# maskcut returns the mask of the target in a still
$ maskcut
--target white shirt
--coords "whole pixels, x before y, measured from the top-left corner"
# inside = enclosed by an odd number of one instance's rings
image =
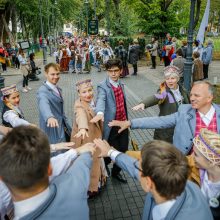
[[[119,79],[117,82],[113,81],[109,76],[109,80],[110,84],[117,88],[119,87]]]
[[[20,111],[19,107],[14,106],[14,109],[16,110],[10,110],[6,111],[3,115],[3,118],[4,120],[12,125],[12,127],[16,127],[22,125],[29,125],[31,124],[27,121],[21,118],[19,118],[18,114],[15,112],[19,112],[17,113],[22,114],[21,109]]]
[[[48,81],[46,81],[46,83],[59,97],[60,95],[60,93],[56,85],[53,84]]]
[[[18,58],[19,62],[23,65],[27,64],[27,59],[20,54],[19,53]]]
[[[52,176],[49,177],[50,182],[51,181],[56,177],[66,172],[70,166],[77,157],[77,153],[75,149],[70,149],[70,150],[62,154],[60,154],[54,157],[52,157],[50,161],[52,166]],[[10,193],[6,185],[1,181],[0,182],[0,218],[1,216],[3,220],[4,219],[3,217],[9,212],[13,205]]]
[[[37,209],[40,205],[44,203],[49,196],[50,194],[50,190],[48,186],[44,191],[36,195],[35,196],[28,199],[17,202],[14,202],[14,216],[15,216],[14,220],[18,220],[24,216],[32,212]]]
[[[220,181],[214,183],[209,180],[208,178],[207,171],[205,171],[202,175],[201,172],[202,172],[200,169],[200,175],[202,176],[201,183],[201,190],[203,194],[206,198],[208,201],[211,198],[216,197],[217,197],[217,196],[220,191]]]
[[[67,46],[66,51],[67,49],[67,55],[70,56],[71,56],[71,52],[69,48]]]
[[[153,220],[165,220],[166,217],[169,211],[172,207],[176,201],[177,200],[173,199],[157,205],[153,208],[152,213]]]
[[[179,90],[179,85],[178,88],[174,90],[175,89],[170,89],[174,95],[176,102],[178,102],[178,103],[182,101],[183,98]]]
[[[212,105],[210,109],[206,114],[204,114],[198,111],[202,120],[205,124],[207,126],[209,126],[210,123],[213,118],[213,117],[215,113],[215,109]]]

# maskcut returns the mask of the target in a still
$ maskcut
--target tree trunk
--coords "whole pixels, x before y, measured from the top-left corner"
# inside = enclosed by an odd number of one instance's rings
[[[15,5],[12,5],[11,10],[11,16],[12,30],[12,34],[16,42],[17,40],[17,14]]]
[[[110,0],[105,0],[105,10],[106,16],[105,14],[106,24],[107,34],[110,35],[110,10],[109,3],[110,5]]]
[[[20,11],[20,21],[22,33],[22,38],[25,39],[25,34],[24,21],[22,13]]]
[[[4,15],[2,15],[2,19],[4,26],[4,28],[9,38],[9,43],[10,41],[11,46],[15,46],[15,43],[14,38],[9,28]]]
[[[113,1],[115,8],[115,16],[116,20],[115,29],[116,34],[120,35],[121,34],[120,27],[121,20],[120,17],[121,17],[120,14],[119,6],[120,4],[120,0],[113,0]]]
[[[3,42],[3,37],[4,25],[2,19],[2,14],[0,14],[0,42]]]

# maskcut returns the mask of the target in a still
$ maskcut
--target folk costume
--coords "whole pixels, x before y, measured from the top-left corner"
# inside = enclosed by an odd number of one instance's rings
[[[193,82],[200,80],[203,80],[204,78],[203,67],[203,63],[199,58],[195,58],[197,59],[194,59],[193,72]]]
[[[122,121],[127,120],[128,116],[127,113],[126,98],[124,89],[124,85],[120,81],[114,82],[109,77],[101,83],[99,83],[97,87],[98,93],[96,108],[96,114],[104,114],[104,123],[103,138],[108,141],[109,144],[117,149],[121,152],[126,152],[128,149],[129,137],[129,133],[128,128],[119,134],[118,132],[119,128],[115,127],[110,128],[107,124],[113,120],[118,120]],[[118,176],[121,170],[115,163],[112,170],[112,176]],[[111,162],[111,158],[105,158],[105,162],[106,166]]]
[[[90,59],[90,55],[88,50],[86,47],[84,50],[84,54],[85,66],[84,71],[87,71],[85,72],[90,73],[91,69]]]
[[[0,63],[2,64],[2,68],[4,72],[5,71],[7,70],[6,59],[7,59],[6,56],[6,51],[2,45],[0,45]]]
[[[220,106],[213,103],[210,109],[206,115],[204,115],[196,110],[192,108],[191,104],[184,104],[180,105],[177,112],[169,115],[157,117],[149,117],[134,119],[131,120],[131,129],[151,129],[175,127],[174,131],[173,140],[173,144],[182,152],[186,155],[190,154],[192,147],[192,143],[194,136],[195,138],[196,131],[200,131],[201,128],[207,128],[212,131],[217,131],[217,133],[220,133]],[[182,134],[184,130],[184,136]]]
[[[4,100],[4,104],[2,112],[2,124],[7,127],[12,127],[10,128],[16,127],[22,125],[30,125],[30,123],[29,122],[25,120],[24,115],[22,111],[19,107],[20,106],[15,106],[10,103],[9,103]],[[3,96],[7,96],[18,92],[16,85],[11,85],[13,86],[6,87],[2,89],[1,89]]]
[[[66,49],[62,49],[60,52],[60,71],[62,72],[66,72],[69,70],[69,66],[70,56],[69,58],[68,53]]]
[[[74,148],[78,148],[84,144],[92,142],[96,138],[101,138],[102,136],[102,132],[103,126],[101,121],[100,121],[96,123],[90,123],[90,121],[95,115],[94,110],[95,106],[93,101],[90,103],[83,101],[79,99],[75,101],[74,108],[74,112],[75,118],[73,124],[73,129],[71,135],[71,141],[75,142]],[[98,192],[103,185],[104,187],[104,185],[106,181],[106,172],[105,168],[104,161],[102,158],[98,158],[100,153],[98,148],[93,156],[93,162],[91,171],[90,182],[89,191],[92,192]],[[83,83],[84,84],[89,87],[92,87],[91,80],[83,80],[85,81],[78,82],[76,85],[78,92]],[[79,131],[82,128],[87,130],[88,134],[88,138],[86,135],[84,139],[82,137],[76,138],[75,136]]]
[[[164,63],[165,67],[170,65],[172,59],[171,58],[172,55],[174,51],[174,49],[172,45],[172,41],[171,41],[172,39],[171,38],[167,39],[164,43],[163,49],[161,50],[163,50],[162,55],[162,56],[164,60]]]
[[[159,116],[162,116],[169,115],[178,111],[179,106],[182,104],[187,104],[189,103],[189,99],[187,91],[179,84],[176,90],[172,89],[169,88],[166,84],[166,82],[162,82],[156,94],[152,95],[147,98],[142,102],[145,106],[145,108],[153,106],[158,104],[159,110]],[[160,129],[155,129],[154,135],[154,139],[159,140],[163,140],[172,143],[173,141],[174,127],[170,127],[172,128]],[[169,66],[164,69],[164,73],[165,77],[167,76],[171,76],[171,75],[175,77],[180,78],[179,71],[180,70],[175,67]]]

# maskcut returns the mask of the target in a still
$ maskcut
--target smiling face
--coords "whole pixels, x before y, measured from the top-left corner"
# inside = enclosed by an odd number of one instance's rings
[[[213,95],[209,92],[208,85],[203,83],[204,84],[195,84],[192,88],[190,94],[190,98],[191,104],[193,109],[196,109],[200,111],[200,110],[205,108],[209,109],[211,105],[213,97]]]
[[[94,95],[93,88],[94,87],[90,86],[88,88],[87,84],[82,84],[80,87],[79,91],[78,92],[79,96],[81,101],[87,102],[91,102],[93,98]]]
[[[115,66],[111,67],[111,68],[106,71],[108,71],[108,75],[110,78],[112,80],[116,82],[117,82],[119,78],[121,73],[122,73],[122,69],[118,69],[120,68],[116,66]]]
[[[45,75],[47,79],[47,81],[54,85],[56,85],[58,82],[60,78],[60,71],[55,69],[52,65],[48,70],[49,71],[45,73]]]
[[[171,76],[167,76],[165,79],[166,85],[171,89],[177,89],[178,85],[179,84],[177,84],[179,79],[178,78],[178,77]]]
[[[11,94],[7,97],[5,97],[5,100],[6,102],[11,104],[15,106],[19,106],[20,100],[20,96],[19,92],[15,92]]]

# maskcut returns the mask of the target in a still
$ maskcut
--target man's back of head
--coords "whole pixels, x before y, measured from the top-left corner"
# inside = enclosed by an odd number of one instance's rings
[[[50,161],[50,149],[48,140],[46,136],[40,129],[30,126],[20,126],[15,128],[4,137],[0,145],[0,176],[7,186],[10,188],[11,192],[18,190],[21,192],[31,192],[31,190],[35,189],[35,186],[46,187],[48,186],[48,169]]]
[[[160,196],[166,200],[174,199],[178,196],[183,192],[190,172],[189,168],[188,163],[185,156],[175,147],[171,144],[163,141],[156,140],[147,143],[143,147],[141,151],[141,156],[142,160],[141,165],[143,171],[142,174],[145,177],[149,177],[153,182],[155,186],[155,189]]]

